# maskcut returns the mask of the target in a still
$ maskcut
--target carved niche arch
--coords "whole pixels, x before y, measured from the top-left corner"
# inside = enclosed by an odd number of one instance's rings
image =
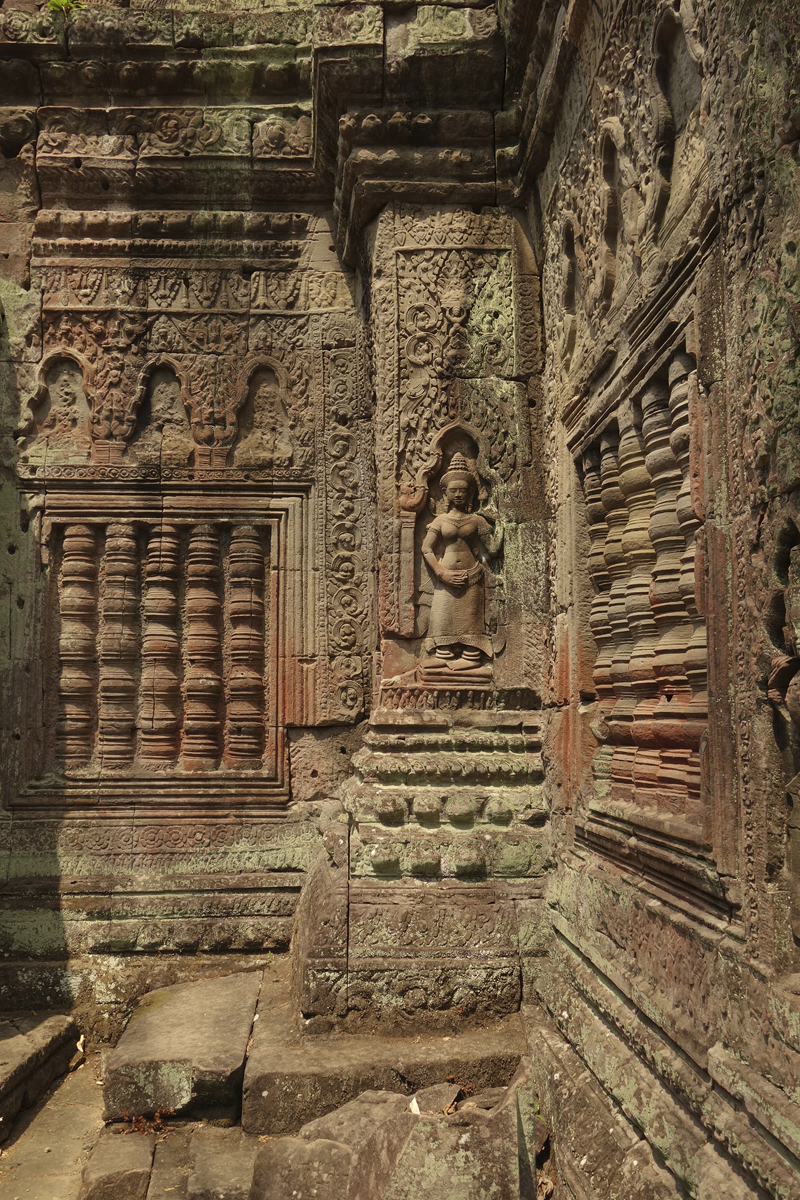
[[[490,445],[485,433],[463,419],[459,418],[450,422],[437,431],[430,441],[428,455],[418,471],[415,482],[418,491],[424,489],[428,499],[431,484],[442,471],[446,456],[450,457],[459,450],[471,464],[478,482],[478,501],[485,504],[498,481],[498,474],[490,465]],[[467,446],[471,441],[474,453]]]
[[[132,408],[135,424],[131,439],[142,450],[156,439],[158,443],[157,456],[161,462],[176,466],[185,466],[193,446],[194,429],[192,424],[193,412],[193,391],[188,373],[183,363],[168,353],[162,353],[147,362],[138,377]],[[167,412],[158,413],[153,411],[152,405],[155,386],[161,373],[171,375],[178,387],[180,408],[171,421]]]
[[[283,468],[293,466],[296,448],[293,428],[295,424],[289,370],[273,355],[259,354],[248,361],[239,378],[235,399],[236,432],[234,442],[234,453],[237,464]]]
[[[40,436],[65,443],[65,447],[71,442],[76,450],[89,450],[95,394],[95,372],[91,363],[75,349],[59,347],[45,355],[38,369],[36,387],[26,403],[23,412],[19,432],[32,443]],[[86,407],[85,414],[65,410],[72,407],[60,402],[53,395],[53,373],[61,364],[68,364],[80,374],[80,388]],[[84,428],[79,424],[82,415]]]
[[[292,450],[291,461],[280,463],[276,461],[270,465],[306,469],[312,467],[314,455],[314,441],[313,406],[309,404],[308,398],[311,382],[304,363],[291,349],[272,346],[269,353],[261,352],[248,358],[233,390],[230,417],[233,430],[231,444],[236,443],[235,457],[240,458],[239,450],[242,442],[242,424],[248,417],[246,406],[250,400],[254,377],[260,372],[271,372],[275,378],[276,395],[272,399],[280,401],[280,410],[276,409],[276,424],[283,422],[284,444]],[[277,456],[286,457],[285,451]],[[269,457],[269,449],[264,452]]]

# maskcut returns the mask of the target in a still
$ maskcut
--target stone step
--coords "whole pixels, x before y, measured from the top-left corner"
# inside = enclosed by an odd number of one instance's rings
[[[398,1037],[345,1033],[302,1035],[295,1030],[286,982],[270,979],[267,971],[245,1070],[242,1109],[242,1126],[248,1134],[293,1135],[304,1124],[326,1114],[369,1090],[378,1089],[410,1095],[420,1089],[452,1079],[477,1091],[508,1085],[527,1050],[527,1040],[519,1013],[445,1036],[424,1033],[424,1021],[416,1036]]]
[[[208,1125],[167,1124],[157,1135],[117,1126],[104,1132],[84,1168],[81,1200],[288,1200],[292,1197],[320,1200],[437,1200],[457,1194],[461,1200],[486,1200],[490,1195],[509,1200],[535,1200],[535,1158],[548,1133],[538,1125],[530,1059],[524,1058],[507,1087],[489,1088],[467,1096],[459,1083],[440,1083],[409,1093],[370,1089],[325,1115],[303,1124],[292,1136],[268,1137],[250,1135],[239,1127],[219,1128]]]
[[[19,1111],[32,1105],[39,1099],[54,1080],[66,1072],[73,1058],[78,1054],[79,1031],[74,1019],[64,1015],[37,1016],[29,1013],[23,1016],[0,1018],[0,1141],[5,1140],[11,1130],[12,1122]]]
[[[162,1112],[229,1121],[238,1120],[246,1054],[262,980],[261,970],[171,986],[144,995],[117,1045],[104,1064],[103,1087],[106,1121]]]

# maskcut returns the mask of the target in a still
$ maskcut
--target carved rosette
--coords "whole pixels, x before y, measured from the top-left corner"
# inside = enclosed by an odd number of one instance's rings
[[[125,523],[113,523],[107,526],[104,565],[104,580],[101,607],[98,759],[103,768],[122,768],[132,764],[135,751],[136,716],[136,671],[138,655],[138,556],[136,532],[132,525]]]
[[[191,532],[186,559],[186,632],[185,709],[181,755],[182,765],[188,769],[214,768],[219,761],[222,724],[220,714],[222,691],[222,674],[219,581],[220,577],[218,536],[211,525],[198,525]]]
[[[228,680],[228,707],[225,734],[225,760],[231,766],[243,768],[260,766],[264,750],[264,597],[264,553],[259,532],[254,526],[238,526],[232,533],[230,551],[230,672]]]
[[[142,667],[139,699],[140,759],[151,764],[173,765],[177,760],[181,715],[180,674],[180,644],[178,590],[180,545],[179,530],[174,526],[162,525],[151,532],[146,558],[143,608]]]
[[[60,673],[58,714],[56,728],[56,754],[66,769],[83,766],[92,758],[94,746],[97,676],[96,624],[97,620],[97,548],[95,531],[91,525],[75,524],[64,529],[62,563],[59,584],[59,605],[61,624],[59,642]]]

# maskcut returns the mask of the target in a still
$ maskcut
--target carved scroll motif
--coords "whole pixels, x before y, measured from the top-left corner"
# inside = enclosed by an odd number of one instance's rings
[[[364,507],[360,494],[359,454],[357,414],[356,367],[353,352],[341,349],[327,356],[330,432],[326,445],[326,463],[329,489],[330,517],[327,530],[329,643],[332,656],[332,683],[336,691],[338,712],[347,719],[358,715],[363,709],[362,658],[367,617],[367,605],[364,589],[366,578],[364,559],[360,551],[359,518]]]
[[[228,710],[225,734],[225,758],[229,765],[241,768],[260,766],[264,748],[264,555],[259,532],[254,526],[240,526],[233,530],[230,551],[230,621],[231,625],[230,652],[231,669],[228,684]]]
[[[199,525],[193,529],[189,540],[186,565],[186,656],[188,663],[185,675],[185,710],[181,756],[183,764],[187,769],[214,768],[220,757],[222,676],[219,581],[219,543],[215,529],[209,525]]]
[[[138,557],[136,533],[132,524],[114,523],[107,527],[104,572],[104,584],[101,607],[102,627],[100,640],[99,719],[98,760],[103,768],[119,768],[129,766],[134,759],[136,723],[136,672],[138,653]]]
[[[152,531],[149,541],[146,560],[143,610],[144,624],[142,639],[142,669],[139,700],[140,738],[139,757],[146,762],[172,764],[177,760],[180,723],[180,641],[178,615],[179,531],[175,526],[163,525]]]
[[[57,756],[67,769],[82,766],[92,758],[94,743],[95,703],[97,680],[96,672],[97,568],[95,531],[90,525],[69,525],[64,530],[61,576],[59,583],[59,605],[61,621],[59,644],[60,670],[58,715],[56,730]]]

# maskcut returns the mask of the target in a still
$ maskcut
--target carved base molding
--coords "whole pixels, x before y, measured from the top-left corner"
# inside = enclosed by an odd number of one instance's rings
[[[493,711],[480,707],[453,711],[433,709],[410,712],[379,709],[362,748],[352,759],[357,774],[343,784],[340,793],[349,824],[338,818],[325,835],[328,854],[314,865],[298,911],[294,950],[297,961],[296,998],[302,1017],[319,1031],[335,1023],[389,1025],[420,1018],[449,1026],[466,1017],[516,1012],[521,997],[520,946],[533,943],[545,878],[552,860],[548,805],[543,795],[542,715],[534,711]]]
[[[563,925],[558,925],[551,963],[534,980],[535,991],[558,1028],[608,1095],[618,1104],[627,1118],[657,1150],[674,1176],[694,1194],[704,1194],[703,1188],[719,1186],[718,1146],[749,1174],[743,1178],[725,1175],[725,1194],[743,1200],[752,1194],[752,1178],[771,1195],[790,1198],[796,1191],[797,1176],[791,1160],[799,1148],[790,1131],[798,1128],[800,1112],[785,1096],[725,1051],[720,1043],[696,1049],[694,1061],[680,1044],[676,1047],[649,1016],[647,1004],[632,1005],[617,973],[609,977],[596,957],[586,957],[587,947]],[[748,1088],[748,1076],[758,1078],[758,1090]],[[688,1032],[690,1021],[683,1014],[682,1021]],[[662,1135],[665,1127],[672,1131],[668,1139]]]

